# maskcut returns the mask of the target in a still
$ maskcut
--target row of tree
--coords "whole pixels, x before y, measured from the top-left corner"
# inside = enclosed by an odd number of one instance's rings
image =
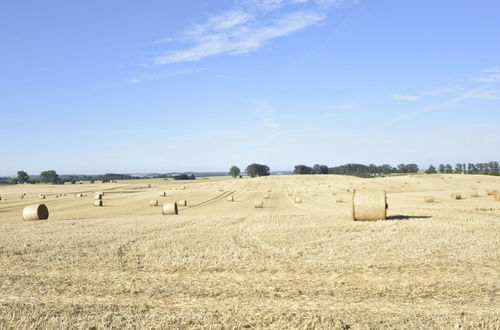
[[[384,175],[395,173],[416,173],[419,169],[416,164],[399,164],[396,168],[386,164],[379,166],[372,164],[368,165],[358,164],[347,164],[329,168],[328,166],[316,164],[312,167],[304,165],[297,165],[294,169],[294,174],[327,174],[350,175],[365,177],[385,174]]]
[[[58,184],[71,183],[73,184],[80,181],[91,181],[89,182],[101,181],[104,183],[118,180],[122,180],[137,179],[137,178],[129,175],[121,174],[110,173],[103,175],[65,175],[61,176],[54,170],[49,170],[41,172],[39,176],[32,177],[25,171],[17,171],[17,178],[4,178],[5,183],[18,184],[22,184],[26,183],[35,184],[39,183]],[[0,179],[0,183],[2,182]]]
[[[457,163],[454,168],[449,164],[440,164],[437,168],[432,165],[425,171],[429,174],[438,173],[455,173],[478,174],[495,175],[499,175],[500,169],[499,162],[495,161],[484,163],[475,163],[477,164],[469,163]]]

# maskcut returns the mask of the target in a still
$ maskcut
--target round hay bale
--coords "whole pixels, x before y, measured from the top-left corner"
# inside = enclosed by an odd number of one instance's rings
[[[103,206],[103,201],[100,199],[96,199],[95,201],[94,199],[93,206],[95,207],[99,207]]]
[[[500,192],[495,190],[492,195],[493,195],[493,199],[496,201],[500,201]]]
[[[185,200],[179,200],[178,205],[181,206],[187,206],[187,201]]]
[[[45,195],[41,194],[39,196],[40,199],[44,199],[47,197]]]
[[[223,188],[219,188],[219,192],[224,192],[224,189]]]
[[[302,203],[302,199],[299,197],[295,197],[295,198],[294,202],[297,203]]]
[[[23,220],[26,221],[40,220],[44,220],[48,219],[49,215],[48,207],[44,204],[36,204],[34,205],[26,206],[23,210]]]
[[[103,196],[103,195],[99,193],[95,193],[94,198],[97,200],[102,200]]]
[[[227,196],[226,200],[227,198],[227,201],[232,202],[234,201],[234,199],[233,195],[229,195],[231,196]]]
[[[167,192],[161,192],[160,195],[160,197],[166,197],[167,196]]]
[[[337,195],[336,198],[336,203],[342,203],[343,201],[343,197],[341,195]]]
[[[462,197],[460,193],[453,193],[450,195],[453,200],[460,200]]]
[[[151,200],[150,202],[150,206],[158,206],[159,204],[158,200]]]
[[[162,207],[162,214],[165,215],[177,215],[178,213],[178,207],[177,203],[164,203]]]
[[[365,221],[386,220],[387,200],[385,191],[367,190],[354,190],[353,201],[353,219],[356,221]]]
[[[180,190],[184,190],[187,188],[185,186],[181,186],[180,189]]]
[[[476,192],[471,192],[470,195],[471,198],[474,198],[479,197],[479,194]]]
[[[428,203],[433,203],[435,201],[434,196],[425,196],[424,199],[425,202]]]
[[[263,199],[269,199],[270,197],[271,196],[267,193],[266,192],[263,196]]]
[[[254,208],[263,208],[263,202],[264,201],[258,200],[254,202]]]
[[[494,194],[495,190],[487,189],[486,192],[487,195],[489,196]]]

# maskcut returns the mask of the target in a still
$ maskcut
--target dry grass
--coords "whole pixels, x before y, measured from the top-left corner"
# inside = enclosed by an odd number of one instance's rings
[[[28,193],[23,201],[18,200],[20,186],[0,187],[0,194],[7,199],[0,204],[0,328],[217,328],[418,329],[429,328],[496,329],[500,327],[499,299],[500,257],[500,204],[488,196],[464,199],[458,203],[448,197],[453,191],[465,191],[473,184],[484,190],[488,186],[500,189],[500,178],[481,177],[481,184],[476,184],[477,176],[460,175],[440,181],[439,176],[424,176],[414,177],[366,179],[330,176],[273,177],[219,182],[228,193],[234,191],[235,203],[225,203],[227,195],[202,182],[192,184],[184,191],[176,190],[174,196],[161,198],[161,204],[187,199],[191,202],[178,216],[162,216],[159,208],[143,207],[159,193],[136,184],[104,184],[96,188],[106,190],[106,207],[94,209],[90,206],[94,196],[72,199],[75,193],[89,194],[96,189],[92,185],[56,186],[69,197],[45,200],[51,213],[48,221],[22,222],[21,217],[22,208],[37,201],[39,192],[49,194],[54,187],[37,185],[22,188]],[[363,182],[367,189],[387,190],[389,221],[355,222],[351,220],[351,202],[336,204],[328,185],[341,189],[361,187]],[[297,205],[287,192],[298,188],[318,189],[317,196],[301,195],[305,202]],[[266,208],[255,210],[251,205],[271,188],[274,197],[266,201]],[[426,204],[423,198],[428,195],[436,196],[438,203]]]

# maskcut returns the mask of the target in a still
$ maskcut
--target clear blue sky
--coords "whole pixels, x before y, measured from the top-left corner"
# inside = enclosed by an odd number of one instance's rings
[[[120,0],[54,1],[5,0],[0,2],[0,138],[1,144],[0,175],[8,175],[22,169],[33,175],[50,168],[62,173],[202,171],[226,170],[234,164],[243,168],[254,161],[268,164],[273,170],[292,169],[293,165],[323,163],[332,166],[349,162],[391,164],[415,162],[424,168],[430,164],[500,160],[500,2],[496,0],[428,0],[412,1],[390,0],[231,0],[209,1]]]

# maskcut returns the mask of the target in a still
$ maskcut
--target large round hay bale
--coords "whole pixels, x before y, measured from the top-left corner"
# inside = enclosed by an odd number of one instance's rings
[[[158,206],[159,204],[158,200],[150,200],[150,206]]]
[[[493,195],[493,199],[496,201],[500,201],[500,192],[495,190],[492,195]]]
[[[271,196],[267,193],[266,192],[263,196],[263,199],[269,199],[270,197]]]
[[[44,220],[48,219],[49,215],[48,207],[44,204],[36,204],[34,205],[26,206],[23,210],[23,220],[26,221],[40,220]]]
[[[453,200],[460,200],[462,197],[460,193],[453,193],[450,195]]]
[[[165,215],[177,215],[178,213],[178,207],[177,203],[164,203],[162,207],[162,214]]]
[[[434,196],[425,196],[424,199],[425,202],[428,203],[433,203],[435,201]]]
[[[95,201],[94,199],[93,206],[95,207],[99,207],[103,206],[103,201],[100,199],[96,199]]]
[[[227,198],[227,201],[232,202],[234,201],[234,199],[233,195],[229,195],[231,196],[227,196],[226,200]]]
[[[354,190],[353,195],[353,219],[356,221],[365,221],[386,220],[387,200],[385,191],[369,190]]]
[[[254,202],[254,208],[263,208],[263,202],[264,201],[258,200]]]
[[[302,199],[299,197],[295,197],[294,202],[297,203],[302,203]]]
[[[187,206],[187,201],[185,200],[179,200],[178,205],[181,206]]]

